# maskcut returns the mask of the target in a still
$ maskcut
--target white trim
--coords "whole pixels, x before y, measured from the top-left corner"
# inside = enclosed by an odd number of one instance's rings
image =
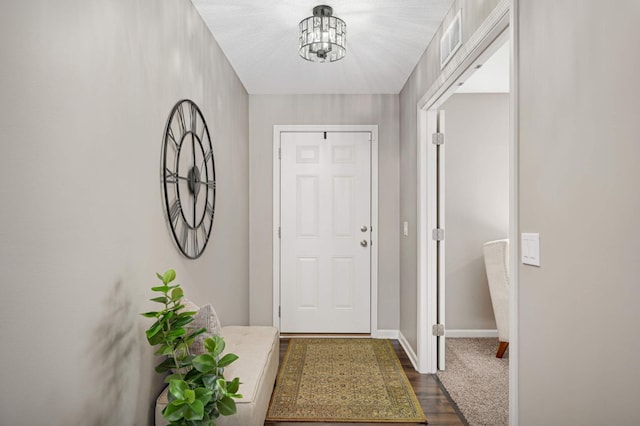
[[[518,304],[519,282],[519,255],[518,251],[519,219],[519,92],[519,22],[518,18],[519,8],[519,0],[511,0],[510,11],[510,24],[509,28],[511,44],[510,61],[510,109],[511,113],[510,158],[509,178],[510,186],[510,225],[509,234],[512,242],[510,246],[510,295],[509,306],[510,310],[509,359],[509,426],[517,426],[519,415],[518,408],[519,404],[518,399],[518,370],[519,348],[518,331],[519,315]]]
[[[422,373],[435,373],[437,369],[437,358],[429,356],[437,351],[436,340],[431,334],[429,326],[437,323],[437,310],[429,308],[429,301],[436,300],[437,288],[432,275],[428,273],[427,264],[435,264],[436,258],[436,243],[429,237],[431,229],[435,228],[435,204],[427,202],[428,197],[421,195],[434,193],[436,181],[435,169],[427,167],[427,159],[435,156],[436,147],[429,142],[429,135],[437,131],[437,110],[424,110],[418,109],[418,124],[417,157],[418,164],[417,201],[418,206],[417,227],[418,244],[417,249],[418,268],[417,307],[417,350],[418,354],[416,370]]]
[[[384,329],[380,329],[373,333],[371,335],[372,338],[381,339],[391,339],[395,340],[399,339],[399,330]]]
[[[418,102],[418,108],[423,109],[430,109],[431,105],[441,98],[444,93],[450,89],[456,89],[451,86],[465,74],[471,75],[474,70],[469,66],[479,58],[483,51],[492,44],[496,37],[506,30],[509,22],[509,6],[510,0],[501,0],[484,22],[463,45],[441,72],[434,82]]]
[[[272,310],[273,326],[280,330],[280,285],[280,233],[279,231],[280,221],[280,134],[281,130],[279,126],[274,125],[273,130],[273,184],[272,188],[273,194],[273,224],[272,237],[273,269],[272,286],[273,291]]]
[[[418,358],[413,349],[401,331],[400,331],[398,336],[398,340],[400,344],[406,353],[413,366],[415,370],[419,372],[417,367],[418,363]]]
[[[448,329],[444,332],[447,338],[498,338],[498,333],[497,329]]]
[[[378,198],[378,125],[273,125],[273,132],[273,266],[273,279],[272,283],[273,291],[272,310],[273,326],[280,329],[280,319],[278,313],[280,302],[280,239],[278,235],[278,229],[280,225],[280,161],[279,157],[280,141],[280,134],[284,132],[371,132],[371,242],[371,279],[370,334],[375,337],[378,333],[378,247],[379,243]]]
[[[436,265],[435,244],[431,240],[429,230],[435,226],[435,199],[426,195],[429,189],[435,186],[435,169],[427,159],[435,156],[435,148],[427,136],[436,130],[436,110],[455,91],[457,82],[462,81],[474,72],[474,63],[483,61],[491,55],[501,40],[505,40],[508,36],[510,0],[502,0],[481,26],[460,49],[458,53],[448,64],[436,80],[417,104],[418,127],[417,154],[418,167],[417,223],[418,235],[418,269],[417,284],[418,304],[417,345],[419,365],[418,371],[422,373],[437,373],[437,351],[436,338],[431,335],[431,326],[437,322],[436,313],[436,278],[430,272],[430,265]],[[510,169],[515,167],[510,163]]]

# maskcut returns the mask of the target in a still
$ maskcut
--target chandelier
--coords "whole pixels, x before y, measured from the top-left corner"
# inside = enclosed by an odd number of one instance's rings
[[[313,16],[307,18],[302,20],[299,25],[299,53],[301,57],[309,61],[318,62],[334,62],[343,58],[346,53],[346,25],[343,20],[333,16],[333,11],[330,6],[320,5],[313,8]]]

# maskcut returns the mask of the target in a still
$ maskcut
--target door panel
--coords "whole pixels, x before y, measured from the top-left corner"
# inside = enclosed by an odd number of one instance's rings
[[[314,132],[298,133],[281,133],[281,216],[280,277],[281,331],[307,333],[370,333],[371,223],[371,148],[369,132]]]

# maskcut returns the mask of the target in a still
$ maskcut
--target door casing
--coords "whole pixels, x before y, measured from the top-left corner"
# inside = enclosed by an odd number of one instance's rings
[[[273,245],[273,325],[280,330],[280,318],[279,314],[280,300],[280,239],[279,235],[280,219],[280,193],[281,189],[280,170],[280,133],[292,132],[371,132],[371,222],[372,226],[371,235],[371,295],[370,306],[371,337],[387,337],[379,332],[378,323],[378,234],[378,125],[273,125],[273,231],[272,235]]]

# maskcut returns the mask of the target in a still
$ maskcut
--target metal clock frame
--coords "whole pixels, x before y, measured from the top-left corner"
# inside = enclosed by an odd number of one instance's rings
[[[210,239],[215,213],[216,185],[214,155],[209,130],[205,119],[199,107],[191,99],[184,99],[177,102],[169,114],[163,138],[162,163],[161,173],[165,212],[174,241],[182,254],[187,258],[196,259],[202,255]],[[180,162],[184,143],[191,145],[191,164],[186,175],[180,175]],[[192,218],[188,218],[183,208],[182,196],[191,197],[191,203],[193,207]],[[198,208],[199,196],[203,188],[205,193],[204,203]],[[172,164],[166,164],[170,161],[168,153],[171,148],[174,152],[174,160]],[[187,186],[186,194],[181,194],[181,181]],[[199,169],[197,162],[197,153],[201,154],[202,163]],[[180,134],[176,136],[173,131],[176,124]],[[203,125],[198,133],[198,118]],[[169,192],[175,193],[174,197],[170,199]],[[201,179],[204,171],[204,180]]]

